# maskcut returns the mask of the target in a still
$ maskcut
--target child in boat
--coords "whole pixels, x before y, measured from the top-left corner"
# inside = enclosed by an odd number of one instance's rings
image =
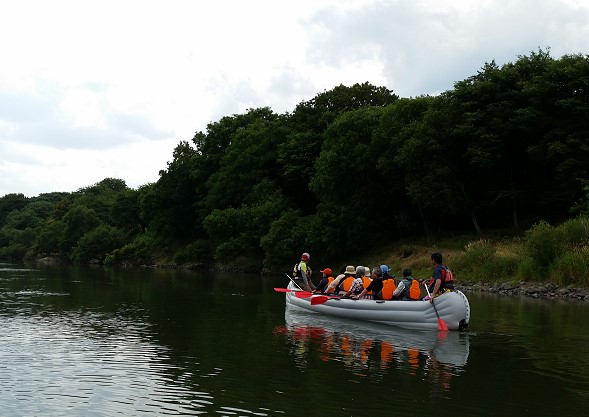
[[[332,274],[332,270],[330,268],[326,268],[322,270],[319,271],[322,273],[322,278],[320,282],[315,289],[314,293],[322,293],[327,289],[330,279],[333,280]]]

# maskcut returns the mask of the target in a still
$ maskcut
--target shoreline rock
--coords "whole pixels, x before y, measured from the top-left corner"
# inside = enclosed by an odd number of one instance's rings
[[[565,286],[561,286],[553,282],[544,283],[530,283],[522,281],[518,283],[482,283],[484,282],[468,283],[464,282],[457,285],[458,289],[464,292],[484,292],[512,296],[522,296],[534,298],[545,299],[572,300],[589,301],[589,289]]]

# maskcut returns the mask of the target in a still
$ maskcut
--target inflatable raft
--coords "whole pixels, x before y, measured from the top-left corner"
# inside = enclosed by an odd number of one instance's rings
[[[365,300],[341,299],[337,297],[330,297],[303,292],[291,281],[285,291],[287,304],[293,307],[330,316],[381,323],[411,329],[434,330],[438,329],[439,319],[443,320],[447,326],[448,330],[466,330],[470,319],[470,305],[466,296],[460,291],[447,292],[435,298],[435,308],[429,301]],[[440,317],[436,315],[436,310]]]

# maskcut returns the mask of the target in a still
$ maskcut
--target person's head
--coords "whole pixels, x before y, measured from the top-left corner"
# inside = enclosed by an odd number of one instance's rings
[[[383,272],[381,268],[379,267],[374,267],[372,270],[372,278],[375,279],[382,279],[383,277]]]
[[[365,268],[362,266],[357,266],[355,272],[356,277],[363,277],[365,272]]]
[[[306,252],[301,255],[301,260],[305,262],[310,260],[310,255]]]
[[[434,263],[438,264],[442,264],[443,260],[442,255],[443,254],[439,253],[436,252],[431,254],[431,259]]]
[[[344,274],[349,275],[355,275],[356,271],[356,268],[352,265],[348,265],[345,270],[344,273]]]
[[[365,267],[363,268],[365,269],[364,276],[370,277],[371,275],[371,271],[369,267]]]
[[[384,265],[380,265],[380,269],[383,275],[384,274],[389,274],[390,270],[388,266],[383,264]]]
[[[329,268],[324,268],[326,269],[319,271],[324,274],[325,277],[328,277],[332,275],[332,270]]]
[[[403,278],[404,277],[408,277],[412,275],[412,270],[409,268],[407,268],[402,271]]]

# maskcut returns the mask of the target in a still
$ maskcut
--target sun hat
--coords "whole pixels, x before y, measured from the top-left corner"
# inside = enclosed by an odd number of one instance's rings
[[[327,276],[331,276],[332,274],[332,270],[329,268],[325,268],[324,270],[320,270],[320,272],[325,274]]]
[[[364,275],[370,277],[371,275],[371,269],[368,267],[364,267],[365,270]]]
[[[390,271],[388,266],[383,264],[384,265],[380,265],[380,268],[384,275],[384,273],[389,273],[389,271]]]
[[[352,265],[347,265],[344,274],[355,274],[356,272],[356,268]]]

